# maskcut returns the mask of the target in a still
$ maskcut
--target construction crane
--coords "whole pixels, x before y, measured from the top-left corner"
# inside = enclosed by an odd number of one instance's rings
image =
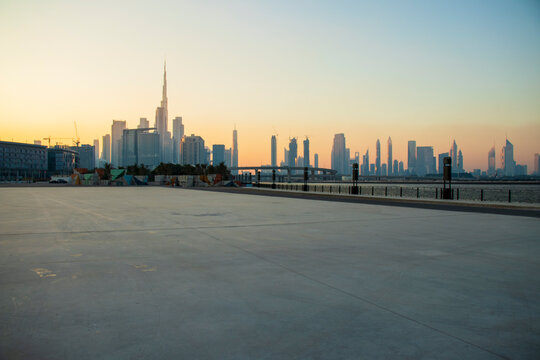
[[[73,140],[73,138],[56,138],[52,137],[48,136],[50,137],[43,138],[43,140],[47,140],[48,142],[48,147],[52,146],[51,145],[51,140]]]
[[[74,145],[75,143],[78,148],[80,144],[80,139],[78,135],[78,131],[76,121],[74,121],[75,130],[75,134],[76,136],[74,140],[73,139]]]

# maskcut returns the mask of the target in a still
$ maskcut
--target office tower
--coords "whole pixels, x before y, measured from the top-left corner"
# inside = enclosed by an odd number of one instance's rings
[[[407,164],[408,168],[407,168],[409,175],[413,175],[417,172],[415,172],[416,162],[416,141],[412,140],[411,140],[409,141],[408,142],[408,160]]]
[[[180,161],[180,144],[181,140],[184,135],[184,126],[182,122],[182,117],[175,117],[173,120],[173,136],[172,140],[173,146],[172,152],[173,150],[173,162],[175,163],[179,163]]]
[[[98,139],[94,139],[93,141],[94,151],[94,165],[96,168],[99,167],[99,141]]]
[[[514,176],[523,176],[527,175],[527,165],[521,165],[517,164],[515,165]]]
[[[155,126],[154,126],[157,130],[157,132],[160,136],[160,143],[161,161],[165,163],[172,162],[173,153],[172,148],[171,134],[168,130],[168,107],[167,90],[166,67],[166,63],[164,66],[164,74],[163,81],[162,98],[160,106],[156,108]]]
[[[111,129],[111,164],[115,167],[121,166],[122,162],[122,142],[123,130],[126,129],[126,121],[120,120],[114,120]]]
[[[452,159],[452,171],[454,172],[458,172],[458,168],[459,169],[457,160],[458,156],[458,148],[455,140],[454,140],[450,150],[450,155]]]
[[[295,138],[291,138],[289,143],[288,160],[287,159],[288,166],[292,167],[296,166],[297,152],[297,139]]]
[[[108,134],[102,137],[102,152],[101,159],[106,163],[111,163],[111,138],[109,134]]]
[[[440,153],[438,156],[438,172],[439,174],[443,174],[444,170],[444,160],[442,160],[446,157],[449,157],[449,153],[447,152],[445,153]],[[454,169],[453,171],[455,171]]]
[[[232,151],[230,147],[229,149],[225,149],[224,154],[224,162],[226,167],[229,168],[231,167]]]
[[[317,168],[319,167],[319,156],[316,152],[314,155],[314,167]]]
[[[371,164],[369,164],[369,173],[371,174],[375,174],[375,164],[373,163]]]
[[[194,165],[201,164],[205,163],[205,159],[206,155],[204,141],[200,136],[196,136],[193,134],[190,136],[183,136],[181,144],[182,164],[187,165],[187,164]]]
[[[303,148],[304,152],[303,161],[303,166],[306,167],[310,167],[310,157],[309,140],[306,136],[306,138],[303,142]]]
[[[464,173],[463,156],[461,148],[458,152],[458,159],[457,163],[458,167],[458,172],[460,173]]]
[[[216,166],[220,165],[221,163],[225,163],[225,145],[215,144],[212,148],[212,163],[215,167]]]
[[[160,162],[160,137],[157,132],[141,131],[138,134],[138,156],[137,161],[138,165],[143,165],[148,168],[152,169],[158,166]]]
[[[337,171],[337,173],[342,175],[347,174],[348,163],[349,159],[346,156],[346,142],[344,134],[340,133],[341,134],[335,134],[333,144],[331,155],[331,168]]]
[[[501,155],[501,165],[503,172],[505,176],[514,176],[515,171],[514,150],[512,143],[506,139],[506,145],[502,148]]]
[[[360,170],[362,176],[369,176],[370,174],[369,154],[369,149],[367,149],[365,155],[363,155],[363,157],[362,166]]]
[[[392,174],[393,176],[397,176],[401,174],[399,174],[399,169],[398,160],[394,160],[393,163],[393,170]]]
[[[387,164],[383,163],[381,166],[381,172],[382,176],[386,176],[388,170],[387,169]]]
[[[388,171],[387,175],[390,176],[392,176],[392,167],[393,163],[392,156],[392,142],[391,137],[389,137],[387,143],[387,156],[388,162],[387,160],[388,167]]]
[[[298,167],[302,167],[306,166],[304,164],[304,158],[300,156],[298,156],[297,159],[296,164],[297,162],[296,166]]]
[[[404,168],[404,164],[403,161],[399,161],[399,168],[398,173],[399,171],[400,176],[403,176],[405,172]]]
[[[494,146],[489,150],[488,155],[488,168],[487,175],[490,176],[494,176],[496,173],[496,157],[495,148]]]
[[[78,153],[79,157],[79,163],[77,167],[82,168],[89,170],[93,170],[95,167],[95,149],[93,145],[83,144],[79,146],[73,146],[69,148]]]
[[[284,148],[284,159],[283,163],[285,166],[289,166],[289,153],[288,149]]]
[[[536,153],[534,157],[534,174],[536,175],[540,175],[540,154],[538,153]]]
[[[211,149],[209,147],[205,146],[204,149],[204,157],[202,165],[203,164],[208,165],[210,164],[211,156]]]
[[[237,132],[236,128],[234,128],[233,132],[233,136],[232,155],[232,160],[231,158],[232,163],[232,167],[238,167],[238,149]],[[238,174],[238,172],[237,170],[233,172],[234,175]]]
[[[433,147],[429,146],[418,146],[416,149],[417,154],[416,163],[416,174],[419,176],[424,176],[427,174],[431,174],[435,173],[435,158],[433,154]]]
[[[277,139],[275,135],[272,135],[271,140],[271,166],[277,166]]]
[[[138,129],[149,128],[150,126],[149,122],[147,118],[140,118],[140,121],[138,126],[137,127]]]
[[[375,165],[376,175],[379,176],[381,175],[381,154],[380,143],[379,139],[377,139],[376,146],[376,161]]]

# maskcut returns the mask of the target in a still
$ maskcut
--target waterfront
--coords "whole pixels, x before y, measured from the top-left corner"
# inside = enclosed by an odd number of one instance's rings
[[[83,359],[106,358],[410,358],[536,358],[540,352],[540,281],[536,275],[540,272],[540,225],[537,218],[268,197],[160,187],[61,187],[0,188],[0,332],[0,355],[4,358],[42,358]]]

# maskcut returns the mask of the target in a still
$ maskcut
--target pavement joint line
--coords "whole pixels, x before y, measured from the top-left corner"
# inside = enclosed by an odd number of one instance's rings
[[[281,223],[265,223],[238,225],[224,225],[189,227],[152,228],[136,229],[120,229],[98,230],[63,231],[40,232],[18,233],[0,233],[0,236],[14,236],[37,235],[73,234],[100,233],[134,232],[155,231],[187,230],[210,229],[217,229],[261,227],[272,226],[285,226],[304,225],[342,223],[368,221],[371,223],[374,221],[407,220],[420,218],[416,216],[409,217],[405,216],[400,216],[398,217],[392,217],[377,219],[360,219],[337,220],[315,221]],[[449,215],[432,215],[428,216],[422,216],[421,219],[430,218],[436,218],[441,217],[448,218]],[[463,214],[450,215],[453,217],[466,216]]]
[[[411,317],[386,307],[375,302],[330,284],[307,275],[287,266],[251,251],[221,239],[206,232],[198,229],[199,232],[221,243],[246,253],[259,259],[279,267],[285,270],[295,274],[308,280],[348,296],[375,307],[381,310],[392,314],[405,320],[409,321],[438,333],[476,348],[502,359],[510,360],[510,358],[490,350],[480,345],[474,343],[428,324],[415,319]]]

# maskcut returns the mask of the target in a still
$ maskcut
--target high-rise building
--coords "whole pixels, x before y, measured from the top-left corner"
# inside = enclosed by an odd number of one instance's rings
[[[416,163],[416,174],[419,176],[424,176],[427,174],[431,174],[435,173],[435,158],[433,154],[433,146],[418,146],[416,149],[417,154]]]
[[[458,152],[458,162],[457,160],[458,172],[460,173],[464,173],[464,169],[463,158],[462,150],[460,149]]]
[[[407,168],[409,175],[415,175],[416,173],[415,169],[416,165],[416,141],[412,140],[411,140],[409,141],[408,142],[408,157]]]
[[[392,142],[391,137],[389,137],[387,143],[387,156],[388,162],[387,160],[388,171],[387,175],[390,176],[392,176],[393,157],[392,150]]]
[[[99,139],[95,139],[93,140],[94,152],[94,167],[99,167]]]
[[[114,120],[111,129],[111,164],[116,167],[121,166],[122,162],[122,142],[123,130],[127,128],[126,121],[120,120]]]
[[[450,150],[450,154],[452,165],[452,171],[454,172],[458,172],[459,167],[458,166],[458,147],[455,140],[454,140]]]
[[[140,118],[140,121],[138,126],[137,127],[138,129],[149,128],[150,126],[149,122],[147,118]]]
[[[370,174],[369,152],[369,149],[367,149],[365,155],[363,155],[362,168],[360,169],[361,171],[361,175],[364,176],[369,176]]]
[[[287,148],[284,148],[284,158],[283,162],[284,166],[289,166],[289,152]]]
[[[501,155],[501,165],[503,172],[505,176],[514,176],[515,172],[515,166],[516,164],[514,160],[514,151],[513,144],[506,138],[506,145],[502,148]]]
[[[495,148],[494,146],[489,150],[488,155],[488,168],[487,175],[490,176],[494,176],[496,173],[496,155]]]
[[[536,153],[534,157],[534,174],[536,175],[540,175],[540,154],[538,153]]]
[[[106,163],[111,163],[111,138],[109,134],[108,134],[102,137],[102,152],[101,159]]]
[[[377,139],[376,144],[376,160],[375,167],[376,175],[379,176],[381,175],[381,154],[380,141],[381,140]]]
[[[315,153],[314,156],[314,167],[317,168],[319,167],[319,157],[318,153]]]
[[[440,153],[438,156],[438,172],[439,174],[443,174],[444,172],[444,159],[445,157],[449,157],[449,153],[447,152],[445,153]],[[454,169],[453,171],[455,171]]]
[[[236,126],[233,131],[233,135],[232,154],[232,160],[231,158],[232,163],[232,167],[238,167],[238,143]],[[233,174],[238,174],[238,171],[234,171]]]
[[[288,166],[292,167],[296,166],[297,154],[297,139],[295,138],[291,138],[289,143],[288,158]]]
[[[143,132],[138,132],[138,165],[143,165],[148,168],[152,169],[158,166],[160,162],[160,138],[158,132],[141,131]]]
[[[387,174],[387,164],[383,163],[382,165],[381,163],[381,172],[382,176],[387,176],[383,174]]]
[[[199,136],[193,134],[190,136],[183,136],[181,144],[182,164],[186,165],[189,164],[191,165],[204,164],[206,160],[206,153],[205,149],[204,140]]]
[[[212,163],[214,166],[218,166],[219,164],[224,163],[225,165],[225,145],[218,144],[214,144],[212,148]]]
[[[404,175],[405,171],[404,169],[404,165],[403,161],[399,161],[399,167],[398,171],[400,175]]]
[[[398,160],[394,160],[393,163],[393,171],[392,175],[395,176],[401,175],[399,173],[399,169]]]
[[[91,170],[95,168],[95,149],[93,145],[86,144],[82,144],[79,146],[75,146],[71,147],[71,150],[78,152],[79,156],[79,163],[77,167],[86,169]]]
[[[173,135],[172,139],[173,147],[172,152],[173,150],[173,162],[175,163],[179,163],[180,161],[180,144],[181,140],[184,135],[184,126],[182,122],[182,117],[175,117],[173,120]]]
[[[224,155],[224,162],[226,167],[229,168],[231,167],[232,159],[232,149],[230,148],[226,149],[225,148]]]
[[[271,140],[271,166],[277,166],[277,139],[275,135],[272,135]]]
[[[340,133],[341,134],[335,134],[333,144],[331,155],[331,168],[337,171],[338,174],[344,175],[348,173],[347,171],[349,159],[346,156],[346,142],[344,134]]]
[[[309,140],[307,137],[306,138],[303,142],[303,148],[304,152],[303,161],[303,166],[306,167],[310,167],[310,151],[309,144],[310,146]]]
[[[173,153],[171,135],[168,129],[168,107],[167,88],[166,67],[166,63],[164,66],[164,72],[162,94],[162,98],[160,106],[156,108],[155,126],[160,137],[160,143],[161,161],[165,163],[169,163],[173,161]]]

